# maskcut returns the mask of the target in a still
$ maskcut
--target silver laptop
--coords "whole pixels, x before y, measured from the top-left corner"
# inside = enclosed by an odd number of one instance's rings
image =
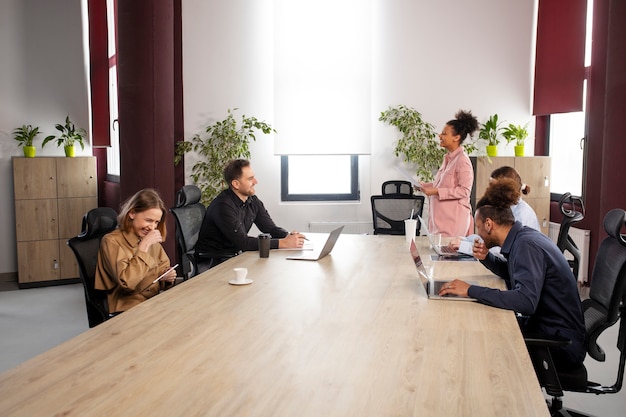
[[[330,253],[334,247],[336,242],[344,227],[345,226],[341,226],[331,231],[321,251],[317,252],[313,251],[314,252],[305,253],[301,255],[287,257],[286,259],[297,260],[303,260],[316,261],[322,259]]]
[[[418,275],[424,286],[427,295],[429,299],[462,301],[477,301],[473,298],[463,297],[451,294],[440,296],[438,294],[442,286],[451,281],[448,280],[434,280],[430,278],[424,266],[414,240],[411,243],[410,250],[411,256],[416,267]]]
[[[472,256],[458,251],[446,245],[440,245],[433,242],[433,238],[429,230],[427,225],[419,215],[418,216],[419,220],[425,233],[428,238],[432,248],[437,254],[442,257],[453,258],[472,258]]]

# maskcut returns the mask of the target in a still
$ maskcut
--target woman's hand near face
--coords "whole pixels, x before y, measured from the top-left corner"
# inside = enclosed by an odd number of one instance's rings
[[[150,247],[151,246],[156,243],[162,243],[162,237],[160,232],[158,229],[154,229],[147,234],[141,241],[139,244],[139,250],[144,251],[142,252],[147,252]]]

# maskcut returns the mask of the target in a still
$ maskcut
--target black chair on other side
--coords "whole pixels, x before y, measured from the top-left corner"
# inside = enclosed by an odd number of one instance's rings
[[[420,227],[418,216],[422,215],[424,205],[425,197],[420,195],[394,194],[386,194],[388,195],[371,196],[371,201],[373,220],[374,234],[399,235],[404,235],[405,231],[404,220],[409,218],[413,212],[412,218],[418,220],[418,224],[416,230],[416,235],[419,235]]]
[[[578,277],[581,256],[579,248],[569,234],[570,227],[584,219],[585,211],[583,202],[580,197],[572,196],[570,192],[564,193],[559,201],[559,207],[563,215],[557,240],[557,246],[565,255],[565,251],[569,252],[572,256],[574,260],[568,260],[569,265],[573,270],[574,276]]]
[[[552,416],[584,416],[580,413],[562,408],[563,391],[583,392],[597,394],[607,394],[619,392],[623,382],[626,359],[626,322],[623,317],[626,312],[626,236],[620,233],[621,229],[626,223],[626,211],[619,209],[613,209],[604,217],[604,227],[608,235],[602,242],[598,251],[592,275],[589,297],[582,302],[586,331],[586,347],[588,355],[598,361],[603,362],[607,359],[604,351],[596,342],[602,332],[620,321],[617,347],[620,353],[616,382],[610,386],[604,386],[587,380],[587,372],[584,364],[574,369],[556,369],[550,351],[550,347],[566,346],[571,341],[564,339],[555,340],[537,335],[527,336],[526,344],[541,386],[545,389],[547,394],[553,397],[549,407]]]
[[[176,201],[176,206],[170,209],[176,220],[176,243],[178,258],[180,259],[182,275],[185,280],[194,276],[197,274],[197,263],[194,256],[194,251],[198,238],[201,226],[206,210],[205,206],[200,202],[201,196],[201,191],[196,185],[185,185],[177,192]]]
[[[79,269],[79,273],[84,289],[87,313],[88,317],[89,327],[94,327],[113,316],[108,310],[106,292],[94,289],[96,267],[99,249],[101,240],[104,235],[114,230],[117,226],[117,213],[113,209],[106,207],[101,207],[90,210],[83,218],[82,225],[82,232],[78,235],[68,240],[67,244],[75,254]]]
[[[393,194],[398,194],[413,195],[413,188],[412,184],[408,181],[398,180],[391,180],[383,182],[382,187],[382,195]]]

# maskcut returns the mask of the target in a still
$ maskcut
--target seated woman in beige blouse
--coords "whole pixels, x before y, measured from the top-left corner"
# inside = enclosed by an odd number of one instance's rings
[[[170,288],[175,283],[176,271],[172,270],[154,284],[153,281],[170,268],[170,261],[161,244],[165,240],[166,234],[165,216],[166,210],[163,201],[154,189],[145,189],[138,192],[125,202],[118,217],[118,228],[103,237],[99,252],[95,280],[95,289],[106,290],[109,312],[113,313],[122,312],[156,295],[162,290]]]

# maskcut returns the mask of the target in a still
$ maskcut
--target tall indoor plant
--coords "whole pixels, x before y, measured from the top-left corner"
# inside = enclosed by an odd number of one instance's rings
[[[398,129],[402,136],[398,140],[394,149],[394,156],[402,158],[403,162],[407,163],[416,167],[416,175],[420,181],[430,181],[434,179],[434,174],[439,168],[443,160],[446,150],[440,146],[434,126],[424,120],[421,114],[415,109],[402,105],[391,107],[381,113],[379,120]],[[464,150],[469,154],[477,150],[474,142],[463,142]]]
[[[249,141],[256,140],[255,132],[259,131],[266,135],[276,131],[270,125],[255,118],[242,115],[240,125],[236,120],[233,113],[237,108],[231,111],[229,108],[227,117],[223,120],[214,122],[205,128],[205,134],[195,134],[190,141],[179,141],[176,146],[175,155],[175,165],[180,162],[184,154],[193,151],[199,155],[199,160],[193,165],[191,177],[202,191],[202,202],[206,205],[226,187],[223,180],[223,169],[228,161],[239,158],[250,158]]]
[[[39,133],[39,127],[33,127],[29,124],[30,125],[22,125],[21,127],[14,129],[13,133],[15,141],[18,141],[18,147],[23,146],[24,157],[35,157],[36,151],[36,147],[32,144],[35,138]]]
[[[498,120],[498,115],[493,113],[486,122],[480,125],[479,134],[479,139],[485,140],[487,143],[487,147],[486,151],[488,156],[497,156],[497,146],[500,141],[503,129],[500,122]]]
[[[68,157],[74,157],[75,153],[74,145],[77,143],[84,149],[84,140],[87,134],[83,128],[76,128],[74,124],[70,119],[68,114],[65,121],[65,124],[56,124],[55,127],[61,134],[57,136],[51,135],[46,137],[42,144],[43,148],[49,141],[56,140],[58,146],[64,146],[65,154]]]
[[[519,125],[510,124],[503,129],[502,135],[509,144],[514,141],[515,143],[514,152],[515,150],[515,156],[524,156],[525,145],[525,140],[528,136],[527,124],[523,126]]]

